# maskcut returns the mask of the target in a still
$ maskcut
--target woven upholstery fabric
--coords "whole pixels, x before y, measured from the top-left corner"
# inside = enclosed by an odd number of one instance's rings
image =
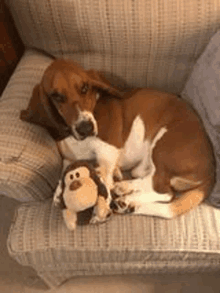
[[[25,201],[42,200],[52,196],[60,175],[62,163],[57,147],[54,141],[43,128],[21,121],[19,118],[21,110],[26,108],[32,94],[33,87],[39,82],[46,67],[50,64],[51,60],[47,57],[33,51],[30,51],[26,53],[17,67],[5,91],[0,100],[0,193],[21,201]]]
[[[68,230],[63,220],[61,210],[53,206],[50,199],[44,203],[22,204],[18,209],[8,240],[9,253],[22,265],[33,266],[49,286],[56,286],[73,276],[84,275],[96,275],[126,273],[158,273],[212,271],[220,269],[220,210],[203,204],[188,214],[170,221],[153,217],[129,215],[115,215],[106,223],[98,225],[78,226],[74,232]]]
[[[104,71],[116,83],[124,86],[144,87],[148,86],[172,92],[179,93],[183,87],[187,77],[195,61],[202,51],[210,38],[220,27],[220,2],[215,0],[193,0],[189,1],[183,0],[140,0],[136,1],[130,0],[46,0],[6,0],[25,45],[40,48],[57,56],[68,56],[76,60],[88,69],[92,67]]]

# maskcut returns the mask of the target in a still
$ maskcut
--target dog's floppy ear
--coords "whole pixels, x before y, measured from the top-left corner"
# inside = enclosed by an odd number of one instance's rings
[[[28,106],[26,110],[22,110],[20,116],[21,120],[40,125],[47,129],[52,137],[56,140],[60,140],[70,135],[70,129],[66,124],[63,118],[59,115],[58,111],[55,106],[49,98],[44,92],[43,88],[41,84],[38,84],[34,87],[32,96]]]
[[[92,86],[96,87],[103,91],[105,91],[110,94],[118,98],[122,98],[122,92],[121,92],[115,87],[110,84],[110,83],[104,76],[101,72],[91,69],[92,70],[88,70],[87,73],[90,79]]]

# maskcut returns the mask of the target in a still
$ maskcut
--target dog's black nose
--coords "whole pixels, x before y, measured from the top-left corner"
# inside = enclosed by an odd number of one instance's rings
[[[76,130],[78,133],[82,138],[86,138],[88,136],[92,136],[94,133],[94,126],[92,122],[90,121],[82,121],[76,128]]]

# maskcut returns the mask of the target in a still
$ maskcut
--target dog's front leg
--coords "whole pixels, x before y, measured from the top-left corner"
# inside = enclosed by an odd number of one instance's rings
[[[119,149],[100,140],[97,148],[96,149],[96,158],[99,166],[98,169],[100,176],[103,180],[110,194],[110,190],[114,187],[114,182],[113,178],[115,173],[115,169],[116,171],[118,167],[117,165],[120,153]],[[111,200],[111,196],[109,199],[109,204]]]
[[[110,206],[111,198],[111,192],[110,192],[114,185],[113,177],[115,168],[116,168],[115,165],[117,161],[113,161],[109,162],[108,160],[102,159],[99,158],[98,161],[99,166],[97,169],[97,171],[102,179],[107,189],[108,195],[107,199],[106,200],[107,205]]]

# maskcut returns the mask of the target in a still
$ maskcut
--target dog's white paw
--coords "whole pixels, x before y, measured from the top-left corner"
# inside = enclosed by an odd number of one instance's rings
[[[150,177],[147,177],[143,179],[138,179],[126,180],[119,182],[115,183],[113,190],[114,198],[121,197],[123,197],[134,198],[135,202],[138,199],[143,202],[155,202],[159,201],[164,202],[168,202],[172,199],[172,195],[168,194],[161,194],[156,192],[152,187],[152,181]]]
[[[150,207],[155,207],[162,204],[163,203],[168,203],[172,200],[172,195],[168,194],[161,194],[154,192],[148,193],[136,191],[134,191],[129,194],[119,197],[114,200],[112,205],[113,207],[113,211],[116,213],[124,214],[131,213],[135,213],[137,214],[144,210],[150,209]],[[149,210],[146,214],[150,214]]]
[[[123,214],[134,213],[136,210],[136,206],[134,201],[134,203],[130,203],[126,202],[127,201],[123,198],[121,199],[115,200],[114,202],[114,206],[113,211],[114,213]]]
[[[138,185],[134,183],[134,180],[123,180],[125,181],[116,182],[114,185],[113,191],[116,195],[121,197],[122,196],[128,195],[133,193],[136,192],[140,191],[142,189],[139,183],[139,185]]]

